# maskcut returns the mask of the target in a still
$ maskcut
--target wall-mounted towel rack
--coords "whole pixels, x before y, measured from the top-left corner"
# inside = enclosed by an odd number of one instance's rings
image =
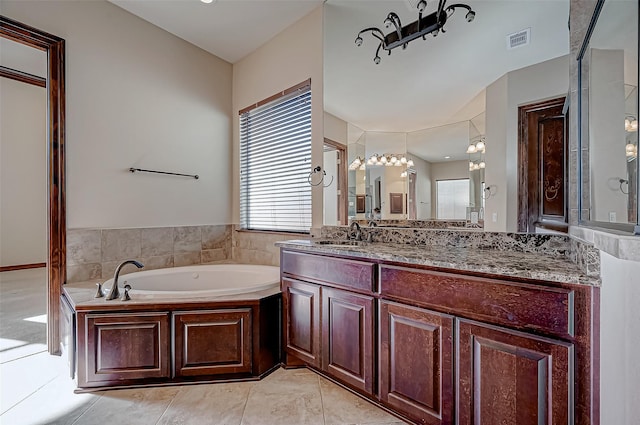
[[[131,173],[140,172],[154,173],[178,176],[190,177],[195,179],[199,179],[199,175],[195,175],[178,173],[161,171],[143,169],[137,168],[132,168],[134,167],[128,169]]]

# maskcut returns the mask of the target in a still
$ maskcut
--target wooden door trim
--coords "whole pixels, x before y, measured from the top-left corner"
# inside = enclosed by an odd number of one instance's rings
[[[528,228],[529,206],[529,185],[527,169],[529,160],[528,155],[528,126],[527,122],[528,114],[544,110],[555,107],[563,107],[566,101],[566,97],[555,98],[518,107],[518,205],[517,220],[518,232],[527,232],[532,230]],[[554,222],[544,226],[556,230],[562,230],[566,231],[567,226],[558,222]],[[565,130],[565,197],[567,196],[566,192],[567,176],[567,158],[566,145],[568,138],[568,132]],[[567,217],[567,203],[565,199],[565,221]]]
[[[23,82],[29,84],[38,86],[44,88],[46,87],[46,78],[41,77],[31,74],[10,68],[2,66],[0,66],[0,77],[8,78],[16,81]]]
[[[332,147],[339,152],[340,162],[337,168],[338,170],[337,183],[340,194],[338,198],[338,220],[339,224],[346,225],[348,224],[347,209],[348,200],[347,195],[348,186],[347,177],[348,174],[347,169],[347,150],[345,145],[327,138],[324,138],[324,144]]]
[[[37,49],[47,52],[48,70],[46,85],[47,91],[47,125],[48,179],[47,185],[48,195],[48,255],[47,260],[48,272],[47,295],[47,343],[49,354],[60,354],[60,337],[59,333],[60,321],[59,303],[63,285],[66,281],[66,210],[65,177],[65,40],[58,37],[0,15],[0,36]]]

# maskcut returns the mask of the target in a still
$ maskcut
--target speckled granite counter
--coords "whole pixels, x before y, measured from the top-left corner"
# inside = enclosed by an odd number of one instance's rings
[[[290,240],[276,243],[278,247],[323,254],[332,254],[346,257],[395,262],[482,273],[511,277],[600,286],[600,279],[596,276],[587,276],[573,263],[564,257],[533,253],[457,247],[448,247],[433,245],[411,245],[387,243],[375,243],[356,245],[339,245],[323,244],[316,240]]]

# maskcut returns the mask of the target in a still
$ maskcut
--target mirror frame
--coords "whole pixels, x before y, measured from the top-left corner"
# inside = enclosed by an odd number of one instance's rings
[[[634,235],[640,235],[640,188],[640,184],[636,184],[636,198],[637,202],[635,223],[611,223],[584,219],[582,215],[583,209],[583,193],[584,189],[583,180],[583,170],[590,170],[590,164],[584,164],[583,147],[589,147],[588,133],[586,136],[583,128],[589,122],[588,109],[583,108],[583,64],[584,56],[590,43],[591,36],[596,26],[603,7],[606,0],[597,0],[589,25],[577,56],[578,66],[578,83],[577,87],[578,95],[578,124],[577,128],[578,136],[577,174],[578,194],[578,224],[587,227],[595,227],[623,231],[628,232]],[[636,162],[637,173],[640,173],[640,156]],[[588,193],[589,207],[591,211],[591,193]],[[640,28],[640,10],[637,17],[638,23],[638,28]],[[637,104],[640,104],[640,94],[638,94]],[[640,69],[640,56],[639,54],[638,65],[638,69]],[[638,49],[640,54],[640,43]]]

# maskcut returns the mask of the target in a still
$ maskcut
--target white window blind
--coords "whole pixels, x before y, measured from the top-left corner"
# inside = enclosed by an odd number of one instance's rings
[[[436,219],[466,219],[467,208],[469,205],[469,179],[458,179],[456,180],[438,180],[436,189],[437,191],[437,212]]]
[[[311,187],[307,180],[310,172],[311,146],[311,91],[308,85],[271,102],[240,114],[240,203],[241,225],[242,229],[300,232],[309,232],[311,225]]]

